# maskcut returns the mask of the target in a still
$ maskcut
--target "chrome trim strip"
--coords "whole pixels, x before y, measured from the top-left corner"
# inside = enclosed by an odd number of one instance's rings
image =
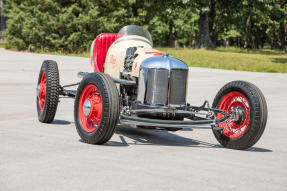
[[[115,41],[113,44],[116,44],[122,41],[131,40],[141,41],[146,43],[150,45],[152,48],[152,43],[151,43],[148,41],[143,39],[131,37],[127,37],[127,38],[120,39]]]

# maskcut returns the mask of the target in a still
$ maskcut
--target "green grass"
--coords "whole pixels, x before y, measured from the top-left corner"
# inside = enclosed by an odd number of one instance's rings
[[[283,51],[266,49],[258,49],[246,51],[245,49],[241,49],[233,47],[226,48],[220,47],[215,50],[203,50],[184,48],[177,48],[179,49],[171,48],[157,47],[156,49],[166,52],[175,57],[183,61],[190,66],[195,67],[199,67],[214,68],[232,70],[250,71],[257,72],[287,73],[287,55]],[[77,54],[62,53],[56,52],[50,52],[46,54],[60,55],[69,56],[90,57],[90,53],[86,52]]]
[[[156,49],[169,53],[170,55],[179,59],[183,61],[190,66],[195,67],[199,67],[214,68],[232,70],[236,70],[260,72],[287,73],[287,55],[283,51],[266,49],[258,49],[246,51],[245,49],[241,49],[233,47],[226,48],[220,47],[215,50],[209,50],[182,48],[173,48],[157,47]],[[40,53],[58,55],[69,56],[90,57],[90,52],[87,52],[75,54],[56,52],[41,52],[41,51],[37,53]],[[6,45],[4,43],[0,43],[0,47],[4,47]]]
[[[5,43],[4,42],[0,42],[0,48],[5,48]]]
[[[181,48],[177,49],[173,48],[157,48],[160,50],[168,53],[173,56],[182,60],[190,66],[197,67],[202,67],[223,69],[248,71],[261,72],[287,73],[287,55],[282,51],[266,50],[268,49],[258,50],[254,50],[248,51],[236,48],[228,48],[230,49],[219,48],[213,51],[211,50],[205,50],[189,49]]]
[[[225,52],[243,53],[256,54],[261,54],[272,55],[276,54],[280,55],[284,54],[284,51],[280,50],[273,50],[269,48],[257,49],[249,49],[249,50],[241,48],[231,47],[226,48],[222,47],[218,47],[217,46],[216,51]]]

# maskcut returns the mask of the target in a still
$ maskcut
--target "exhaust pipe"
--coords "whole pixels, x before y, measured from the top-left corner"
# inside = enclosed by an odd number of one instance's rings
[[[136,81],[127,80],[115,78],[113,78],[111,79],[115,82],[113,83],[116,83],[124,85],[136,85]],[[87,72],[78,72],[77,75],[79,78],[83,78],[88,74],[90,73]]]

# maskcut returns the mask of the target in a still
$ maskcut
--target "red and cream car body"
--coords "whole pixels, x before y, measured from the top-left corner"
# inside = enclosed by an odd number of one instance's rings
[[[188,67],[185,63],[164,53],[153,48],[152,40],[148,32],[140,27],[136,26],[126,26],[118,33],[108,33],[99,35],[92,44],[91,51],[91,65],[94,72],[103,72],[114,78],[129,80],[132,78],[137,78],[138,82],[138,88],[137,100],[144,104],[145,103],[169,105],[173,104],[182,105],[186,104],[185,102]],[[139,30],[141,35],[135,35]],[[146,99],[144,98],[146,94],[148,95]],[[154,81],[150,82],[151,78]]]
[[[222,87],[216,96],[211,108],[207,100],[200,106],[193,106],[186,102],[187,86],[189,67],[182,61],[153,48],[153,43],[150,33],[144,28],[133,25],[124,27],[117,33],[105,33],[98,35],[91,45],[91,72],[79,72],[79,76],[84,77],[79,83],[63,86],[59,85],[59,75],[56,61],[47,60],[43,62],[40,72],[37,87],[37,109],[39,122],[51,123],[55,115],[60,95],[75,98],[74,115],[77,131],[84,142],[95,144],[103,144],[111,138],[117,125],[129,125],[142,128],[170,130],[174,131],[186,128],[211,128],[216,138],[224,147],[236,149],[247,149],[256,143],[264,131],[267,119],[267,107],[265,99],[261,91],[253,84],[243,81],[233,81]],[[77,91],[65,89],[78,84]]]

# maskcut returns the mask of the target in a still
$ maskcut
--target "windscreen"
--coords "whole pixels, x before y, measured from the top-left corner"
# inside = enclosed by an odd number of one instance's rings
[[[129,25],[124,27],[117,33],[119,33],[119,37],[130,35],[134,35],[141,36],[145,38],[149,41],[150,41],[151,45],[153,43],[152,38],[149,32],[145,29],[139,26],[133,25]]]

